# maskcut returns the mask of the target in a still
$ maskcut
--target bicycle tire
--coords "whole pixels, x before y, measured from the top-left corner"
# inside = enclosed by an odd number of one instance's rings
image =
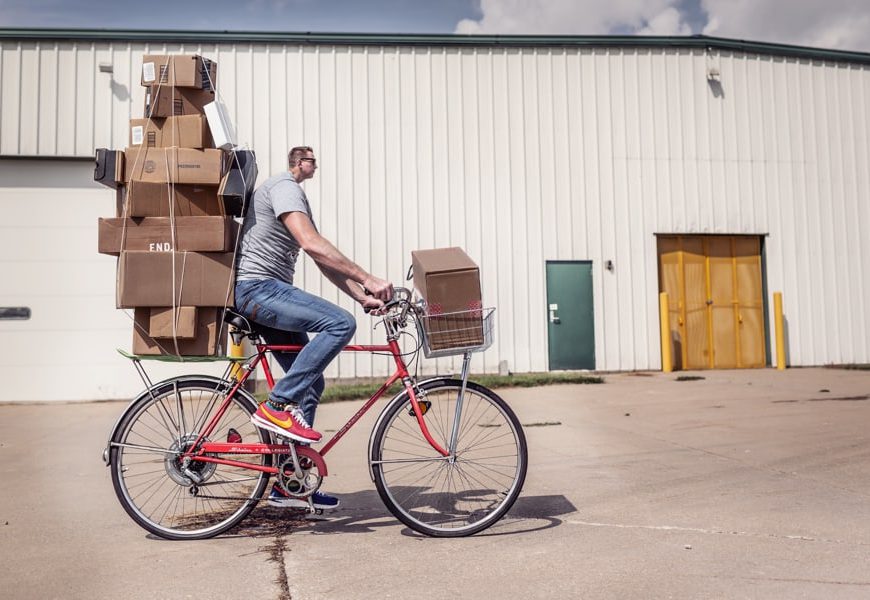
[[[461,537],[476,534],[494,524],[507,513],[521,492],[528,464],[526,440],[520,423],[513,411],[498,395],[482,386],[469,381],[465,391],[456,450],[456,460],[452,463],[436,452],[421,434],[407,393],[400,394],[385,408],[377,424],[370,451],[372,474],[381,499],[393,515],[413,530],[434,537]],[[434,439],[447,450],[455,414],[455,405],[463,383],[458,379],[434,379],[419,384],[418,400],[432,403],[423,416]]]
[[[177,457],[180,448],[193,442],[224,399],[232,384],[222,380],[181,377],[161,382],[145,393],[126,410],[113,437],[110,453],[110,470],[116,495],[128,515],[144,529],[162,538],[174,540],[194,540],[211,538],[231,529],[249,514],[262,496],[270,478],[269,474],[244,468],[194,461],[188,466],[202,481],[194,488],[194,481],[184,473]],[[213,441],[229,441],[232,428],[242,441],[271,442],[271,435],[250,423],[250,416],[256,408],[256,401],[244,390],[237,390],[228,408],[209,439]],[[268,466],[273,462],[270,454],[233,455],[232,459]]]

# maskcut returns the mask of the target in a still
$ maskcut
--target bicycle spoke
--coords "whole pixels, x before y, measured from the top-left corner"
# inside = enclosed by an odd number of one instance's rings
[[[220,383],[209,380],[180,379],[166,384],[141,401],[141,405],[125,424],[123,434],[112,448],[113,481],[120,500],[129,514],[143,527],[161,536],[179,539],[197,539],[214,535],[233,525],[252,509],[268,482],[270,474],[250,470],[243,466],[195,460],[182,460],[183,455],[200,435],[199,431],[212,419],[226,399]],[[233,398],[208,439],[224,441],[231,428],[243,436],[243,443],[271,443],[271,438],[249,423],[254,402]],[[255,466],[273,463],[271,455],[255,454],[239,456],[229,453],[228,459]]]
[[[457,430],[456,451],[453,459],[434,464],[407,460],[419,457],[438,456],[416,427],[406,417],[411,403],[395,406],[389,418],[381,424],[376,435],[376,451],[373,465],[379,493],[395,515],[418,531],[432,535],[468,535],[489,526],[506,512],[518,495],[525,473],[525,443],[519,424],[506,406],[490,392],[470,383],[465,392]],[[448,445],[453,431],[460,384],[435,382],[420,397],[432,403],[424,418],[432,435]]]

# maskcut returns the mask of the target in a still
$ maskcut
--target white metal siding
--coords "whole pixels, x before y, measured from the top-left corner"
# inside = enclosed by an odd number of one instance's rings
[[[95,146],[125,147],[128,118],[141,116],[143,91],[138,82],[142,53],[197,52],[218,60],[218,91],[232,114],[241,139],[257,152],[261,178],[285,168],[286,149],[301,142],[314,146],[319,158],[318,176],[307,184],[319,228],[362,265],[397,282],[404,274],[413,248],[461,245],[481,264],[485,303],[498,306],[497,343],[473,367],[493,371],[502,359],[515,371],[546,370],[545,260],[593,260],[597,369],[659,368],[656,233],[765,234],[768,290],[784,292],[791,365],[870,361],[870,322],[866,315],[870,221],[866,66],[749,54],[673,48],[479,48],[254,44],[174,45],[3,42],[0,66],[0,155],[89,156]],[[363,375],[388,369],[386,360],[346,356],[329,375]],[[305,286],[350,307],[307,260],[299,278]],[[721,71],[721,96],[706,81],[709,66]],[[367,320],[360,314],[360,340],[368,341]],[[97,72],[103,61],[114,65],[113,75]],[[606,259],[615,262],[613,274],[601,268]]]

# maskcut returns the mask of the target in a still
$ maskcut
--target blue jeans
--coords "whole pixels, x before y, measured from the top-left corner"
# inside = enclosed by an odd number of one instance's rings
[[[288,283],[273,279],[238,281],[235,286],[235,304],[238,312],[258,325],[265,340],[271,344],[297,344],[305,346],[299,353],[273,353],[286,375],[276,383],[269,398],[277,404],[297,403],[309,424],[313,426],[316,408],[324,388],[323,371],[354,335],[357,322],[349,312],[321,298],[308,293]],[[308,332],[318,334],[309,341]]]

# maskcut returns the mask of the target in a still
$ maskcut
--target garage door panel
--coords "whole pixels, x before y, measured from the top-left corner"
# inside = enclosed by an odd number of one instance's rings
[[[30,298],[47,297],[63,298],[69,296],[110,296],[114,298],[116,274],[115,260],[111,257],[105,257],[107,261],[99,258],[86,261],[66,260],[62,261],[42,260],[16,261],[0,261],[6,283],[0,295],[4,302],[14,299],[25,301]]]
[[[673,346],[674,353],[682,353],[683,365],[679,359],[674,364],[684,368],[731,368],[764,367],[765,355],[760,238],[755,236],[696,235],[692,236],[663,236],[658,238],[660,273],[669,275],[660,277],[660,284],[668,294],[676,297],[678,304],[677,319],[683,318],[685,325],[681,325],[680,343]]]
[[[96,400],[131,400],[144,389],[144,385],[137,375],[132,363],[113,350],[104,349],[94,355],[94,362],[85,369],[79,364],[32,364],[7,370],[15,373],[15,379],[4,385],[1,400],[37,402],[59,400],[85,401]],[[223,371],[223,364],[199,363],[162,363],[154,362],[147,365],[149,375],[153,382],[176,376],[199,373],[220,376]],[[85,376],[90,384],[86,387],[74,383]],[[122,409],[119,405],[119,414]]]
[[[53,228],[26,226],[3,228],[0,244],[0,256],[4,262],[20,262],[41,261],[60,262],[98,260],[111,263],[114,257],[97,254],[98,240],[98,232],[96,219],[94,223],[86,227],[57,227]],[[50,242],[52,248],[45,248],[41,246]]]
[[[116,258],[97,253],[97,219],[115,214],[115,192],[92,182],[93,162],[0,160],[0,208],[5,216],[0,227],[0,306],[28,306],[33,314],[29,320],[0,322],[0,377],[4,382],[0,392],[0,401],[84,400],[130,398],[144,387],[129,361],[117,354],[116,348],[131,348],[133,326],[126,312],[115,309]],[[148,370],[154,380],[186,372],[208,371],[219,374],[223,365],[148,364]]]
[[[24,298],[14,297],[8,300],[4,297],[0,297],[0,306],[20,306],[30,308],[32,317],[28,320],[16,320],[0,321],[0,332],[33,331],[56,331],[61,332],[105,330],[118,329],[129,330],[131,321],[122,310],[116,310],[114,296],[84,295],[80,296],[49,296]]]

